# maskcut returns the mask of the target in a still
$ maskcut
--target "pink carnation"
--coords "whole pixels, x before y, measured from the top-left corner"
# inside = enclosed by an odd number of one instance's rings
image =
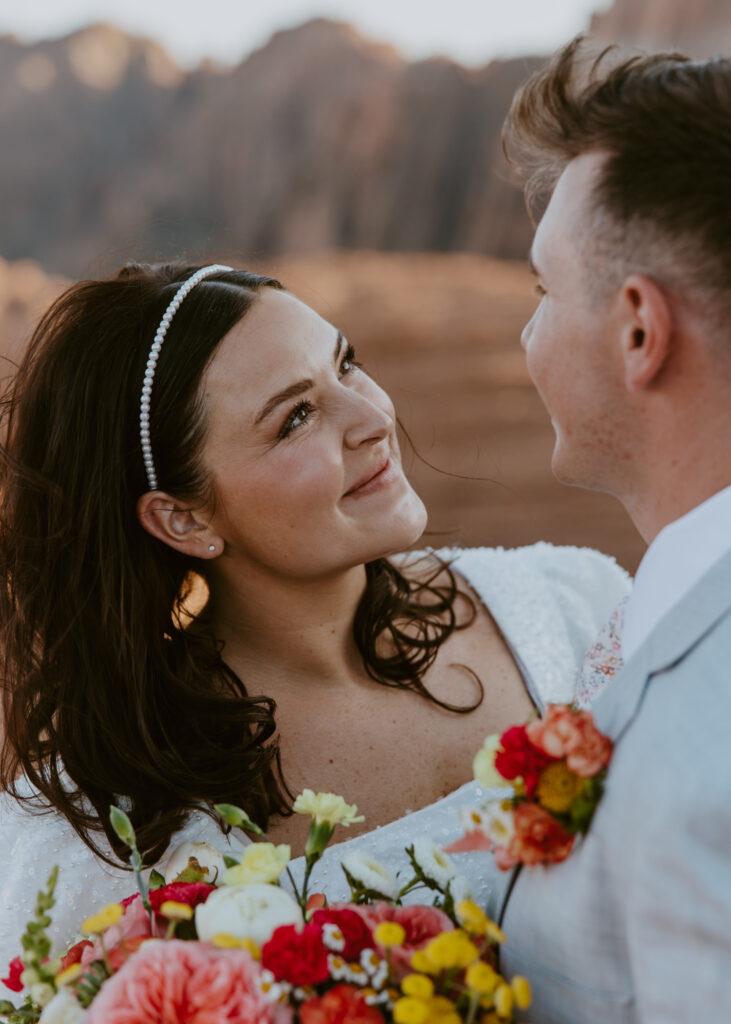
[[[205,943],[172,940],[147,944],[105,983],[89,1009],[85,1024],[219,1024],[223,1021],[233,1024],[292,1024],[292,1009],[267,1000],[258,989],[259,968],[246,951],[235,949],[217,949]]]
[[[542,863],[557,863],[567,858],[573,846],[574,836],[568,833],[552,815],[539,805],[527,802],[519,804],[514,813],[515,832],[506,848],[496,847],[495,860],[498,867],[502,870],[508,870],[520,863],[532,866]]]
[[[583,778],[593,777],[607,766],[611,757],[613,746],[612,741],[597,730],[591,712],[574,709],[567,705],[549,705],[541,719],[529,723],[526,727],[526,734],[532,744],[550,757],[557,759],[565,759],[569,768]]]
[[[392,968],[397,979],[401,978],[412,971],[410,961],[413,954],[442,932],[454,930],[454,924],[444,912],[434,907],[422,905],[399,906],[395,907],[386,903],[377,903],[367,906],[353,906],[352,908],[362,914],[372,929],[384,921],[392,921],[402,926],[406,933],[403,944],[390,950]]]

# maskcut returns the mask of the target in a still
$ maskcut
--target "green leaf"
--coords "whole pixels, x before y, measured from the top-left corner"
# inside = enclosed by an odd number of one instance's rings
[[[112,826],[119,839],[128,846],[132,847],[136,843],[134,830],[130,820],[126,813],[115,805],[110,805],[109,819]]]
[[[263,830],[251,820],[244,810],[232,804],[215,804],[214,808],[221,818],[228,824],[234,827],[240,827],[252,832],[259,836],[265,836]]]
[[[166,883],[163,875],[155,869],[153,869],[150,874],[149,879],[149,890],[153,891],[163,887]]]
[[[240,862],[234,857],[228,855],[224,855],[223,860],[227,868],[237,867]]]

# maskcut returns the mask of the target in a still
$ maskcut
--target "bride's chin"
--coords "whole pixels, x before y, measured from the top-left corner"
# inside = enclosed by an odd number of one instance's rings
[[[409,490],[396,508],[392,510],[388,519],[384,524],[383,537],[384,547],[379,557],[384,557],[401,552],[415,544],[423,534],[427,524],[427,512],[423,502],[409,485]]]

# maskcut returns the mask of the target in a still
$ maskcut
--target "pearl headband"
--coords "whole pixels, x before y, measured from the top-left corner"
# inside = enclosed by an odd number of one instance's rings
[[[149,490],[156,490],[158,486],[150,439],[150,402],[156,366],[161,348],[173,317],[188,294],[203,279],[218,273],[232,271],[232,267],[215,264],[199,269],[179,287],[166,309],[155,335],[146,364],[140,401],[140,441]]]

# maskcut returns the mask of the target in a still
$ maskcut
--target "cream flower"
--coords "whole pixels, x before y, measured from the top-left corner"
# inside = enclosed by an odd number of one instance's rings
[[[242,939],[247,937],[261,947],[271,936],[277,927],[288,924],[303,925],[302,912],[293,897],[278,886],[259,884],[224,886],[211,893],[206,902],[196,906],[195,922],[198,935],[202,941],[211,941],[214,936],[224,933]]]
[[[364,852],[354,851],[343,858],[342,865],[351,877],[364,888],[377,893],[390,900],[398,898],[399,885],[395,875],[379,862]]]
[[[203,880],[209,884],[221,884],[226,868],[222,854],[212,845],[206,842],[185,842],[176,847],[166,862],[162,872],[167,882],[171,882],[179,875],[188,868],[190,859],[194,859],[205,876]]]
[[[333,826],[340,824],[347,826],[355,823],[365,821],[364,816],[357,816],[357,806],[347,804],[342,797],[331,793],[315,793],[310,789],[305,789],[296,799],[293,807],[294,813],[312,815],[317,824],[327,823]]]
[[[86,1012],[69,989],[61,989],[44,1008],[40,1018],[39,1024],[82,1024],[86,1016]]]
[[[428,839],[417,839],[413,845],[414,858],[425,877],[438,885],[441,889],[445,889],[457,873],[454,863],[448,855],[444,853],[442,849]]]
[[[500,736],[496,734],[487,737],[482,747],[475,756],[473,763],[474,778],[486,789],[491,789],[506,786],[506,780],[495,770],[495,757],[500,745]]]
[[[275,845],[271,843],[254,843],[247,847],[239,864],[229,868],[225,871],[224,880],[225,886],[258,883],[266,884],[276,882],[290,860],[291,850],[289,845]]]

